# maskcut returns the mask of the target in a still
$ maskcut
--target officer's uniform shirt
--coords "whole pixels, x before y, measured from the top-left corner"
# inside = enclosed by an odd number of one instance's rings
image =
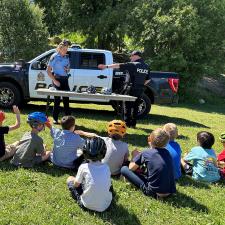
[[[67,74],[65,70],[65,67],[70,67],[69,57],[67,55],[63,56],[62,56],[58,53],[54,53],[51,57],[49,61],[48,66],[52,67],[52,71],[55,75],[60,76],[67,76]]]
[[[120,64],[120,70],[124,72],[128,72],[130,76],[130,83],[132,83],[131,89],[131,93],[130,94],[134,96],[139,96],[143,93],[144,89],[144,84],[146,80],[150,80],[150,71],[149,66],[145,63],[144,63],[143,59],[139,59],[134,62],[130,62],[122,64]]]

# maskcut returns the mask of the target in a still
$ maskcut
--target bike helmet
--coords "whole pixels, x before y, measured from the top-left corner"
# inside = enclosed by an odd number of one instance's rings
[[[88,160],[96,161],[100,160],[104,158],[106,153],[106,145],[103,139],[99,137],[95,137],[91,139],[86,139],[85,144],[83,148],[83,154],[85,159],[90,159]]]
[[[109,88],[102,88],[101,93],[107,95],[111,95],[112,94],[112,90]]]
[[[2,111],[0,111],[0,122],[3,122],[5,119],[5,113]]]
[[[126,133],[126,123],[124,121],[120,120],[113,120],[109,122],[108,125],[108,129],[107,127],[108,133],[108,134],[112,135],[117,134],[121,136],[122,138]]]
[[[30,113],[28,116],[27,121],[30,125],[32,128],[36,128],[39,124],[44,124],[48,121],[47,117],[44,113],[40,112],[32,112],[34,113]]]
[[[96,88],[92,85],[91,85],[87,88],[86,92],[87,90],[87,93],[91,94],[95,94],[96,92]]]
[[[222,134],[221,132],[220,139],[222,143],[225,143],[225,132],[223,132]]]

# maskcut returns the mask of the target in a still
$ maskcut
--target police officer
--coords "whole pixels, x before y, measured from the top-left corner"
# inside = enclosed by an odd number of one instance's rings
[[[53,86],[58,90],[70,91],[69,85],[68,82],[68,77],[67,73],[68,73],[70,69],[70,65],[68,56],[66,55],[70,42],[66,40],[64,40],[59,44],[57,48],[57,52],[52,55],[50,59],[47,67],[47,71],[48,75],[52,80]],[[58,120],[58,116],[60,111],[60,98],[62,97],[55,96],[54,98],[53,119],[54,119],[53,123],[55,124],[59,124]],[[71,114],[69,106],[69,97],[63,97],[63,101],[64,109],[66,115],[70,115]]]
[[[127,126],[135,128],[136,127],[136,123],[138,112],[138,107],[140,103],[140,100],[144,90],[144,85],[148,83],[150,80],[150,71],[149,67],[144,61],[142,58],[142,53],[139,51],[134,51],[131,53],[130,60],[132,62],[124,63],[107,65],[101,64],[97,67],[100,69],[113,68],[118,68],[122,71],[128,74],[130,82],[130,87],[131,85],[129,92],[126,93],[137,98],[135,102],[126,102],[126,108],[124,117]]]

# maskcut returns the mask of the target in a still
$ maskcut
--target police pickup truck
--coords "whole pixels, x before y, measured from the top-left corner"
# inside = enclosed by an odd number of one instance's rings
[[[5,108],[10,107],[15,104],[20,105],[29,101],[42,100],[46,100],[47,97],[38,95],[36,90],[40,88],[48,88],[52,82],[48,76],[46,70],[49,59],[56,50],[52,49],[40,55],[28,62],[21,61],[10,64],[0,64],[0,108]],[[69,85],[71,91],[78,92],[84,92],[90,86],[94,86],[99,93],[104,89],[111,89],[113,93],[121,94],[124,89],[124,83],[126,75],[118,70],[108,69],[102,70],[98,69],[98,64],[106,64],[108,65],[113,63],[113,57],[112,52],[106,50],[88,49],[83,49],[75,47],[69,48],[68,53],[70,61]],[[177,101],[177,94],[179,81],[178,74],[171,72],[157,72],[151,71],[151,80],[145,88],[145,91],[139,106],[139,116],[142,117],[148,114],[151,108],[151,104],[169,104]],[[114,101],[116,100],[91,98],[82,98],[82,102],[88,103],[105,104],[111,104],[114,109],[119,113],[121,103]],[[70,98],[70,102],[80,102],[79,98],[74,97]]]

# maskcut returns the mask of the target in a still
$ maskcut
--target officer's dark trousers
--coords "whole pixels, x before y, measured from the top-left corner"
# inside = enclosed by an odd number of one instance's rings
[[[56,89],[59,90],[70,91],[70,90],[68,82],[68,77],[56,77],[56,80],[60,82],[60,87],[57,87],[57,86],[53,84]],[[53,117],[53,119],[56,121],[58,121],[58,117],[60,110],[60,103],[61,97],[55,96],[54,99]],[[63,97],[63,102],[65,115],[70,115],[71,113],[69,106],[69,97]]]
[[[132,102],[126,102],[125,119],[124,117],[127,126],[130,126],[135,127],[137,122],[138,108],[138,107],[140,103],[140,95],[139,97],[135,96],[137,97],[136,101]]]

